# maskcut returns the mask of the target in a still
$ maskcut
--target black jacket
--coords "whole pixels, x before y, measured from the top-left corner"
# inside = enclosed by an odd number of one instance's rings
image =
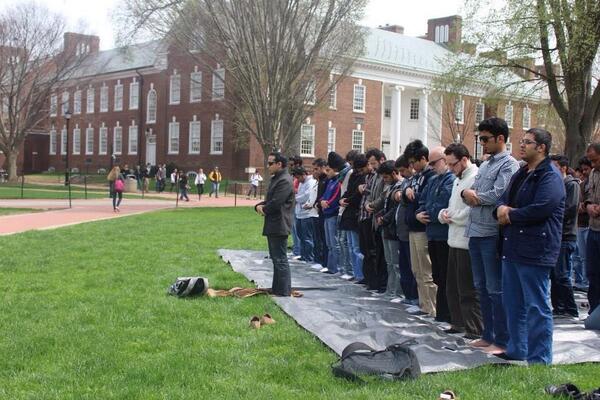
[[[290,234],[292,226],[295,197],[292,178],[286,169],[282,169],[272,176],[266,195],[265,201],[258,203],[255,208],[259,205],[264,205],[263,210],[265,214],[263,233],[264,236],[286,236]]]
[[[365,175],[357,172],[353,172],[349,179],[347,189],[344,194],[343,198],[347,199],[348,203],[341,217],[340,222],[339,229],[346,230],[358,231],[358,219],[362,195],[357,188],[361,185],[365,183]]]
[[[579,181],[571,175],[567,175],[564,179],[565,189],[566,193],[565,208],[563,222],[562,241],[577,241],[578,211],[580,197],[580,188]]]

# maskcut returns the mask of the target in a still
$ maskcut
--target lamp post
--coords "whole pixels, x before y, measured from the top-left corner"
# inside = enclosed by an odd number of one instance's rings
[[[69,123],[72,115],[70,111],[67,110],[64,114],[64,117],[66,121],[66,154],[65,161],[66,165],[65,178],[65,183],[68,187],[69,208],[72,208],[72,202],[71,191],[70,178],[69,155]]]

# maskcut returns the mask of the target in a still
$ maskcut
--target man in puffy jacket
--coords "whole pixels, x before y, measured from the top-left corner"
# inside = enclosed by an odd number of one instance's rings
[[[520,143],[520,154],[526,164],[514,174],[506,190],[499,200],[494,214],[503,227],[502,242],[502,272],[503,302],[505,307],[509,337],[506,352],[498,355],[509,359],[526,360],[530,363],[552,364],[552,345],[553,323],[550,305],[550,274],[557,262],[560,251],[565,200],[565,190],[562,178],[548,156],[552,143],[551,133],[539,128],[532,128],[527,131]]]

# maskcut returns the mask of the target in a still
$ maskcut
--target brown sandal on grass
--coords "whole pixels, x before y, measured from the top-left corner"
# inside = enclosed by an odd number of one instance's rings
[[[270,314],[266,313],[267,314],[264,314],[260,320],[261,325],[268,325],[276,323],[276,322],[272,317]]]
[[[250,327],[254,329],[259,329],[261,326],[261,319],[257,316],[253,316],[250,321]]]

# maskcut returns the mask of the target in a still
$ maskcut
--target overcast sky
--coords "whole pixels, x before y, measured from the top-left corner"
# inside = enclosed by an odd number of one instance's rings
[[[458,14],[464,0],[370,0],[363,23],[367,26],[374,27],[387,24],[404,26],[406,35],[417,36],[425,34],[428,19]],[[81,26],[85,27],[85,31],[101,36],[100,45],[101,49],[108,49],[114,47],[113,26],[110,19],[110,13],[119,2],[118,0],[97,0],[93,1],[71,0],[37,0],[38,2],[46,5],[50,10],[65,15],[68,21],[70,30],[77,30]],[[0,0],[0,9],[9,4],[16,4],[24,0]]]

